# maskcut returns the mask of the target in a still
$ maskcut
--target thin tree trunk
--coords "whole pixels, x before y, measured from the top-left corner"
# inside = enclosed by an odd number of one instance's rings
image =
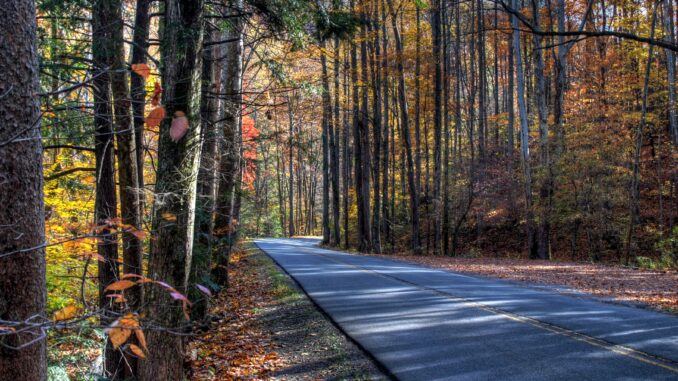
[[[107,296],[106,287],[119,279],[117,236],[111,234],[110,226],[117,213],[114,153],[114,130],[112,116],[110,85],[111,78],[110,71],[115,62],[115,56],[119,53],[115,40],[115,14],[120,11],[121,2],[117,1],[100,0],[93,4],[92,23],[92,44],[93,60],[97,75],[93,83],[94,87],[93,94],[95,106],[95,140],[96,176],[97,180],[95,206],[95,217],[96,225],[102,227],[97,247],[98,255],[104,259],[98,262],[99,297],[99,305],[102,310],[102,325],[108,325],[114,318],[110,310],[110,300]],[[115,380],[123,376],[123,359],[120,351],[113,349],[112,344],[107,340],[104,356],[104,372],[107,377]]]
[[[322,71],[322,108],[323,112],[322,129],[322,195],[323,202],[322,209],[322,244],[330,244],[330,156],[330,135],[332,127],[332,107],[330,95],[329,80],[327,65],[326,48],[325,40],[321,40],[320,45],[320,56]]]
[[[135,150],[137,165],[137,185],[140,191],[139,196],[139,206],[140,216],[143,216],[145,197],[143,191],[145,186],[144,175],[144,114],[146,93],[145,88],[146,83],[145,78],[133,71],[131,74],[131,89],[132,107],[134,126]],[[147,62],[149,29],[150,20],[149,15],[151,0],[137,0],[136,4],[132,51],[131,64],[144,64]]]
[[[648,103],[649,84],[654,50],[654,45],[650,44],[644,79],[642,98],[641,118],[635,132],[635,146],[633,159],[629,209],[629,218],[627,234],[625,245],[625,254],[623,260],[624,265],[629,265],[632,251],[635,225],[639,223],[640,207],[640,164],[644,130],[646,122]],[[650,39],[654,38],[657,14],[657,10],[660,0],[654,1],[650,34]]]
[[[518,101],[518,105],[520,125],[521,160],[523,168],[525,197],[526,199],[527,235],[528,251],[530,257],[534,257],[534,252],[536,248],[534,244],[534,220],[532,206],[532,177],[530,161],[529,140],[529,135],[526,104],[525,99],[525,76],[524,74],[518,18],[512,14],[513,38],[513,44],[515,56],[515,61],[517,81]],[[518,5],[518,0],[513,0],[513,8],[515,9]]]
[[[409,186],[410,200],[410,207],[412,222],[411,248],[415,254],[421,254],[421,248],[419,234],[419,214],[418,216],[419,203],[414,173],[414,166],[411,140],[409,130],[409,121],[405,81],[403,44],[397,23],[397,15],[394,9],[392,0],[387,0],[392,20],[392,27],[395,39],[395,43],[397,55],[398,85],[399,106],[401,115],[401,133],[404,140],[407,160],[407,181]]]

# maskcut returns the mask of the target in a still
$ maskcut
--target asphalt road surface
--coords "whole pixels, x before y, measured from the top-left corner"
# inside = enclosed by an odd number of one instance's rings
[[[292,276],[319,307],[347,334],[367,351],[396,379],[405,380],[678,380],[678,317],[637,308],[608,303],[587,296],[565,295],[556,292],[483,277],[476,277],[378,258],[353,255],[319,248],[314,239],[260,239],[255,243]]]

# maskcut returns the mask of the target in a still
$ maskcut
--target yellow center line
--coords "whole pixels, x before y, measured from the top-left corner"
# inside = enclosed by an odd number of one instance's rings
[[[423,286],[400,278],[346,262],[332,258],[324,254],[312,253],[336,263],[349,266],[364,272],[370,273],[378,276],[398,281],[422,290],[433,292],[446,298],[460,303],[466,306],[482,310],[508,319],[514,321],[526,324],[582,342],[640,361],[644,363],[662,368],[678,374],[678,365],[675,361],[646,353],[626,346],[611,343],[601,339],[538,320],[533,318],[527,317],[493,307],[445,292],[432,288]]]

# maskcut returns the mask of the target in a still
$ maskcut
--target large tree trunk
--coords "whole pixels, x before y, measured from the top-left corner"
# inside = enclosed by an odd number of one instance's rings
[[[383,108],[383,134],[382,143],[382,190],[383,194],[382,199],[382,229],[385,241],[388,242],[391,234],[391,224],[389,210],[389,147],[390,121],[389,96],[388,43],[388,36],[386,26],[386,22],[387,14],[385,8],[385,0],[381,0],[381,24],[383,51],[381,64],[383,68],[382,90]]]
[[[0,119],[0,203],[0,287],[0,320],[23,321],[36,316],[44,316],[46,297],[44,234],[44,220],[42,155],[39,102],[36,96],[38,89],[38,56],[36,48],[36,17],[34,0],[2,0],[0,4],[0,40]],[[0,373],[5,380],[46,380],[46,338],[38,329],[29,329],[19,334],[2,337],[3,344],[0,348]]]
[[[163,27],[161,56],[163,63],[164,102],[168,115],[174,115],[176,119],[182,118],[182,112],[188,120],[188,129],[185,136],[175,142],[170,136],[171,119],[167,118],[161,122],[158,150],[158,163],[154,205],[153,238],[149,262],[149,277],[172,285],[179,292],[186,295],[192,255],[195,212],[196,188],[201,145],[200,107],[203,27],[203,2],[199,0],[165,0],[165,21]],[[153,324],[168,329],[147,331],[148,348],[153,348],[141,364],[140,379],[145,381],[156,380],[183,380],[184,338],[170,331],[180,330],[185,321],[181,302],[173,299],[167,290],[160,287],[149,287],[147,317],[153,320]]]
[[[411,141],[409,129],[409,121],[407,100],[405,78],[404,65],[403,44],[397,23],[397,15],[393,6],[392,0],[387,0],[392,20],[392,26],[395,39],[396,52],[398,56],[397,61],[398,79],[399,105],[401,116],[401,133],[405,143],[405,149],[407,160],[407,181],[409,186],[410,200],[410,206],[412,225],[411,248],[415,254],[421,254],[421,248],[419,234],[419,218],[418,214],[419,202],[414,174],[414,166]]]
[[[102,324],[108,325],[114,318],[110,310],[110,299],[106,295],[105,288],[119,278],[117,238],[108,227],[116,216],[117,199],[116,194],[113,131],[113,126],[110,87],[110,71],[115,62],[118,49],[115,39],[116,35],[116,15],[120,10],[120,1],[101,1],[93,3],[92,26],[92,45],[93,59],[96,76],[93,82],[94,88],[93,92],[95,117],[95,151],[97,175],[95,209],[95,217],[96,225],[101,227],[97,250],[102,260],[98,262],[99,306],[102,310]],[[105,376],[115,379],[123,376],[123,359],[120,351],[113,349],[111,343],[107,340],[104,358]]]
[[[380,168],[381,159],[380,161],[382,138],[381,132],[382,124],[382,113],[381,115],[382,97],[381,90],[382,86],[382,82],[380,62],[381,51],[378,20],[377,4],[375,1],[373,11],[371,24],[375,24],[374,29],[370,28],[369,33],[374,35],[374,40],[372,45],[373,51],[372,68],[373,76],[372,80],[373,96],[373,134],[374,138],[373,151],[373,190],[374,204],[373,202],[371,231],[372,237],[372,245],[374,253],[381,253],[382,249],[381,245],[381,217]]]

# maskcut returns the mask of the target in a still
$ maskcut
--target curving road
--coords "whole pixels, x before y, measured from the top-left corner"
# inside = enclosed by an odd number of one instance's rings
[[[319,248],[314,239],[259,239],[255,243],[279,264],[332,319],[398,380],[678,380],[678,317],[636,308],[607,303],[585,296],[569,296],[503,281],[437,270],[402,262],[348,254]]]

